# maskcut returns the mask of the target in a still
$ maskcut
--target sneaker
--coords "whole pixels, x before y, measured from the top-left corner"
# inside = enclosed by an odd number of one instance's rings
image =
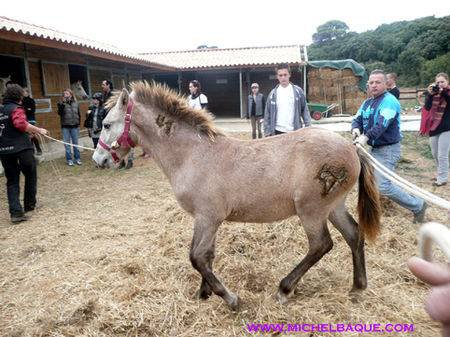
[[[12,215],[11,218],[11,222],[14,224],[21,223],[19,222],[27,221],[29,218],[24,214],[20,214],[22,215]]]
[[[413,223],[420,223],[420,224],[424,222],[425,214],[427,207],[428,209],[428,205],[425,201],[422,208],[419,212],[418,212],[414,214]]]
[[[35,204],[37,205],[26,207],[24,207],[24,212],[26,213],[41,209],[42,207],[40,203]]]
[[[74,162],[71,160],[70,159],[67,163],[68,166],[74,166]]]
[[[437,181],[436,181],[432,183],[433,186],[438,187],[444,186],[448,183],[446,182],[438,183]]]
[[[81,160],[79,158],[77,161],[76,159],[76,164],[81,166],[82,164]]]
[[[128,160],[127,165],[126,163],[125,169],[129,169],[133,167],[133,161],[129,160]]]

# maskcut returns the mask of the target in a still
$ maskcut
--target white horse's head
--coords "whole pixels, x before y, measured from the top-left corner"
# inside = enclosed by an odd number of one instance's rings
[[[113,104],[107,116],[103,121],[103,127],[100,136],[98,145],[92,158],[101,168],[114,166],[113,164],[123,158],[129,152],[130,148],[126,143],[128,139],[124,139],[125,121],[128,107],[130,110],[127,112],[131,113],[130,96],[130,95],[126,89],[122,89],[120,95],[116,94],[110,99],[110,104]],[[134,139],[131,142],[136,143]]]
[[[10,81],[11,79],[11,75],[10,75],[7,77],[1,78],[0,76],[0,98],[5,93],[6,89],[6,83]]]
[[[83,87],[81,79],[71,84],[71,89],[76,97],[77,99],[84,100],[88,98],[88,96],[86,92]]]

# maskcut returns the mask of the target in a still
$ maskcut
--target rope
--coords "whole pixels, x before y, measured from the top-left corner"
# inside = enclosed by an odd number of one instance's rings
[[[425,224],[420,228],[419,235],[419,250],[423,259],[432,262],[432,243],[435,242],[444,252],[449,262],[450,262],[450,230],[445,226],[441,224],[437,223],[430,222],[430,223]]]
[[[50,159],[49,161],[54,172],[55,172],[55,176],[60,180],[61,180],[61,172],[58,166],[54,160],[55,159]],[[44,151],[48,153],[49,151],[47,144],[44,140],[44,139],[43,135],[39,134],[36,134],[39,138],[40,145]]]
[[[376,170],[382,175],[397,185],[408,191],[408,192],[425,200],[429,202],[445,209],[450,210],[450,202],[431,193],[411,183],[393,172],[385,167],[378,161],[360,144],[355,145],[360,149],[366,154]]]
[[[70,143],[65,142],[51,137],[47,135],[41,135],[43,136],[54,141],[67,145],[72,146],[79,148],[88,150],[94,152],[95,150],[94,148],[86,147],[79,145],[77,145]]]

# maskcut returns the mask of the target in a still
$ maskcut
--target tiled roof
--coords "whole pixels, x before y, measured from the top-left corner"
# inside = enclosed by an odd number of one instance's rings
[[[138,61],[149,66],[153,66],[158,67],[158,62],[152,62],[140,55],[134,54],[127,51],[124,51],[114,46],[92,40],[87,39],[64,33],[55,30],[16,20],[1,16],[0,17],[0,38],[1,36],[1,31],[11,31],[17,33],[55,41],[77,46],[85,47],[97,51],[107,54],[111,54],[131,60]]]
[[[290,45],[286,46],[252,47],[242,48],[229,48],[225,49],[211,48],[183,51],[148,53],[140,54],[149,61],[163,64],[185,70],[191,69],[214,68],[226,68],[244,66],[256,66],[273,65],[282,63],[301,64],[305,64],[304,47],[300,45]]]

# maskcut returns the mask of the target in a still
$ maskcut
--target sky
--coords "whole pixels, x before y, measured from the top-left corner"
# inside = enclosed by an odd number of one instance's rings
[[[146,0],[109,1],[83,0],[67,1],[41,0],[21,0],[19,7],[15,1],[2,1],[0,8],[0,15],[58,30],[67,33],[113,45],[132,52],[147,52],[194,49],[200,45],[216,46],[220,48],[264,46],[295,44],[310,44],[312,36],[318,26],[330,20],[340,20],[345,22],[352,31],[361,32],[374,29],[381,24],[433,15],[439,17],[450,15],[450,6],[441,1],[403,1],[387,0],[367,1],[345,0],[337,1],[321,0],[317,1],[266,0],[250,1],[242,0],[210,1],[200,0],[193,1],[167,0],[150,1]]]

